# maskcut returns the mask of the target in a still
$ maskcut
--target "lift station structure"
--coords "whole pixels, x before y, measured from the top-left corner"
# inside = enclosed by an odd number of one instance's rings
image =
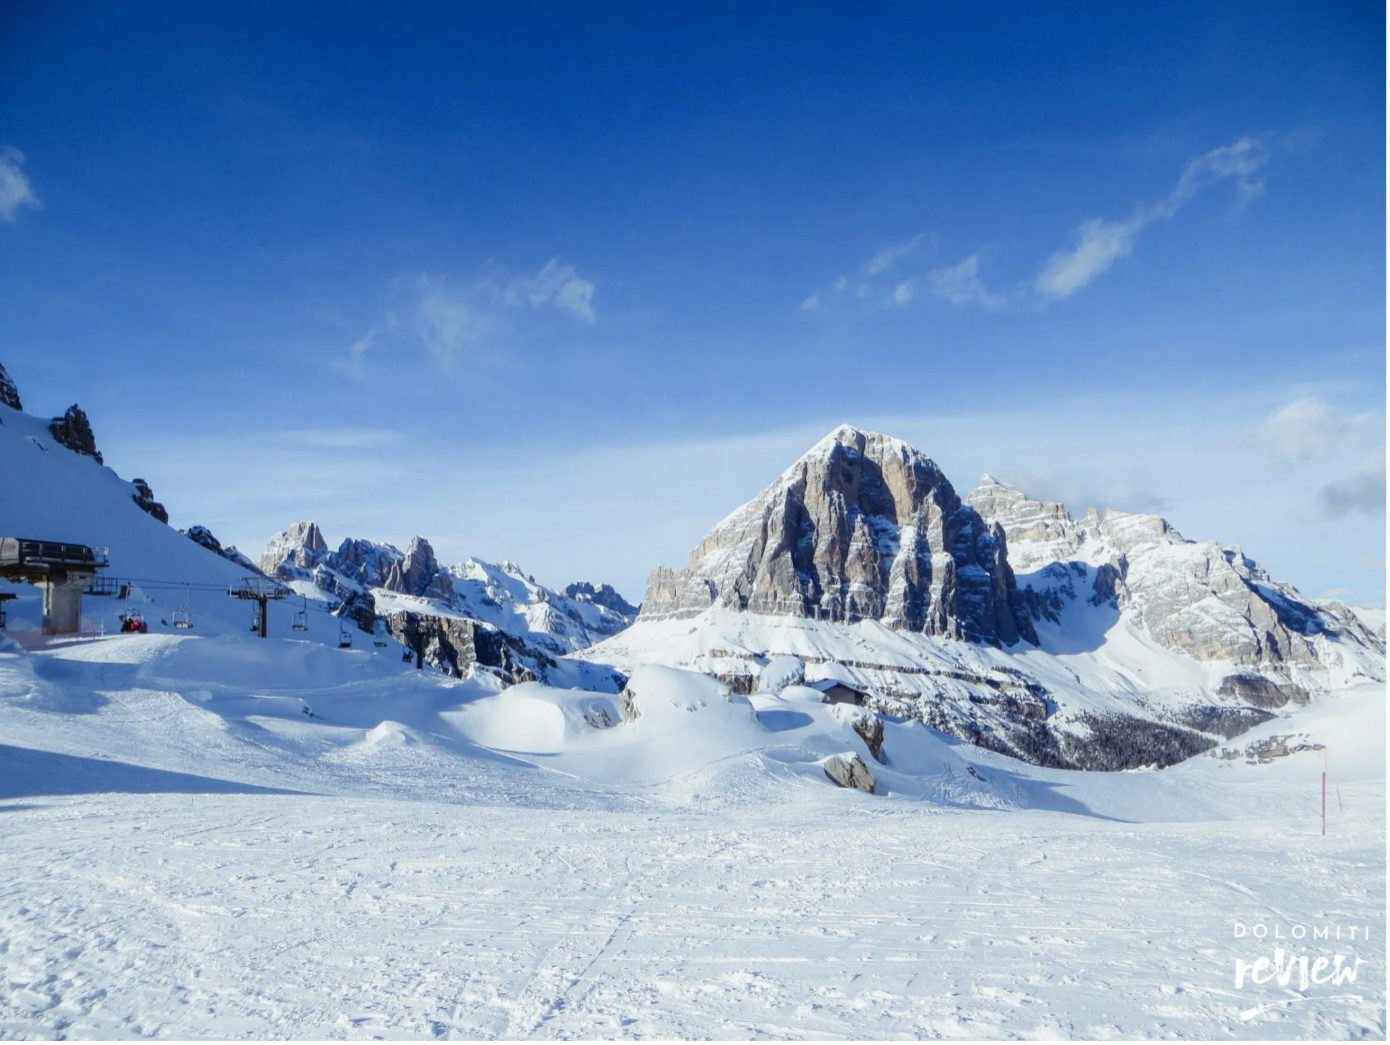
[[[44,588],[42,630],[45,635],[71,634],[80,631],[82,594],[96,582],[98,572],[109,565],[106,549],[95,549],[80,544],[8,537],[0,539],[0,579],[27,582]]]

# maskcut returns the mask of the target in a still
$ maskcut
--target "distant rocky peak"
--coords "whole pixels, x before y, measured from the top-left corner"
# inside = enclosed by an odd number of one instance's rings
[[[0,404],[19,410],[23,409],[18,391],[14,382],[3,366],[0,364]]]
[[[424,537],[414,536],[411,540],[402,559],[391,566],[382,586],[390,590],[412,595],[447,598],[453,594],[452,582],[448,572],[440,568],[430,543]]]
[[[588,582],[579,582],[568,585],[565,589],[566,596],[577,601],[590,603],[602,607],[627,618],[636,618],[639,609],[628,602],[611,585],[604,583],[596,586]]]
[[[988,526],[974,509],[964,506],[937,464],[901,440],[843,424],[813,446],[756,497],[723,519],[692,552],[686,570],[657,569],[650,578],[641,617],[691,616],[715,604],[749,612],[839,621],[878,620],[891,628],[1007,645],[1036,639],[1026,610],[1017,599],[1002,530]]]
[[[284,566],[293,567],[302,570],[311,570],[321,563],[328,550],[325,540],[317,524],[312,521],[301,521],[274,535],[268,543],[267,548],[259,563],[260,567],[268,576],[285,575]]]

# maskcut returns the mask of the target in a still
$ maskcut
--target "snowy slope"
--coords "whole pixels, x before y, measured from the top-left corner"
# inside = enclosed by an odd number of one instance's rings
[[[635,720],[610,695],[393,671],[369,654],[295,641],[150,635],[0,651],[0,818],[0,1033],[14,1037],[895,1037],[1353,1037],[1385,1033],[1384,687],[1372,687],[1292,711],[1278,729],[1330,745],[1333,801],[1328,838],[1318,834],[1318,754],[1304,751],[1270,763],[1203,757],[1162,772],[1095,774],[1033,768],[907,722],[886,721],[880,764],[850,726],[855,709],[810,701],[803,686],[738,698],[707,677],[663,669],[636,674]],[[1269,950],[1233,936],[1236,925],[1370,925],[1372,939],[1307,945],[1304,952],[1361,961],[1356,983],[1301,989],[1233,984],[1232,968]],[[874,796],[833,787],[821,761],[844,752],[861,756],[879,781]]]
[[[252,619],[251,604],[230,598],[226,592],[250,573],[245,567],[213,552],[141,510],[132,499],[137,489],[108,467],[55,443],[44,420],[0,405],[0,474],[5,475],[5,490],[0,496],[0,535],[75,542],[109,549],[110,567],[102,573],[129,589],[129,598],[89,597],[83,601],[83,630],[87,635],[118,632],[121,613],[129,609],[141,611],[152,634],[182,634],[170,624],[175,611],[188,604],[195,636],[249,636]],[[308,603],[307,630],[297,633],[290,626],[302,603],[298,600],[269,604],[269,632],[277,636],[337,647],[341,622],[327,615],[324,605]],[[25,584],[0,581],[0,589],[19,596],[9,604],[9,623],[4,634],[33,644],[42,619],[41,589]],[[393,642],[389,648],[376,650],[382,660],[400,662],[401,648]],[[358,634],[354,640],[359,646],[370,638]]]

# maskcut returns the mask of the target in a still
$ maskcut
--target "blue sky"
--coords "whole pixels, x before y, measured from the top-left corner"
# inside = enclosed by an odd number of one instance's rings
[[[0,354],[36,413],[82,403],[114,468],[149,479],[180,525],[198,522],[252,551],[291,520],[315,517],[331,538],[429,536],[444,556],[513,557],[548,583],[607,578],[635,599],[651,566],[680,562],[706,529],[840,421],[890,430],[933,456],[964,491],[986,470],[1042,495],[1165,513],[1189,537],[1235,542],[1307,592],[1384,602],[1385,23],[1380,5],[1350,2],[1132,5],[882,5],[869,11],[801,6],[520,5],[381,8],[262,5],[7,5],[0,14]]]

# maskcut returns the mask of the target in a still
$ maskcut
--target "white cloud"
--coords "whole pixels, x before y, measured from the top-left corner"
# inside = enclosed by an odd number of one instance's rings
[[[1241,201],[1246,202],[1263,192],[1264,184],[1250,177],[1268,161],[1268,150],[1260,139],[1247,138],[1211,151],[1188,162],[1173,189],[1157,203],[1138,207],[1131,218],[1123,222],[1108,222],[1098,218],[1089,219],[1074,229],[1075,246],[1052,255],[1037,278],[1036,287],[1042,293],[1055,298],[1069,297],[1110,268],[1115,261],[1131,253],[1139,233],[1154,220],[1173,218],[1181,207],[1207,185],[1228,178],[1236,178]]]
[[[905,243],[886,248],[876,254],[862,266],[863,271],[868,277],[880,274],[891,268],[900,260],[914,254],[924,236],[918,234]]]
[[[848,277],[841,275],[827,287],[816,290],[802,301],[799,307],[803,312],[815,312],[824,310],[844,295],[849,288],[849,282]],[[867,284],[860,286],[857,296],[864,298]]]
[[[1245,196],[1259,195],[1265,187],[1262,181],[1253,181],[1249,178],[1269,160],[1268,149],[1260,139],[1245,138],[1231,145],[1218,148],[1188,162],[1172,192],[1152,208],[1152,217],[1172,218],[1180,206],[1192,198],[1206,185],[1222,179],[1234,177],[1238,179],[1238,187]]]
[[[1004,296],[990,293],[979,276],[979,256],[975,253],[954,266],[932,270],[927,276],[933,294],[955,304],[977,304],[989,309],[1001,308],[1004,303]]]
[[[914,278],[900,282],[894,288],[891,296],[894,304],[900,306],[906,304],[914,297],[918,281]]]
[[[580,277],[573,265],[561,264],[558,258],[551,258],[534,277],[513,280],[503,289],[503,296],[509,305],[524,300],[534,306],[552,305],[569,313],[586,323],[593,323],[596,318],[591,304],[596,287],[593,282]]]
[[[1323,461],[1343,453],[1363,455],[1383,445],[1385,436],[1385,417],[1370,413],[1349,415],[1340,413],[1324,401],[1314,397],[1305,397],[1291,402],[1274,411],[1262,420],[1253,432],[1256,441],[1270,459],[1282,468],[1293,469],[1315,461]]]
[[[1134,238],[1144,224],[1133,221],[1118,224],[1105,222],[1099,219],[1089,219],[1075,230],[1076,245],[1070,250],[1054,253],[1038,277],[1037,286],[1040,291],[1053,297],[1064,298],[1071,295],[1111,267],[1115,260],[1130,253],[1133,247]]]
[[[25,156],[18,150],[7,146],[0,149],[0,221],[13,221],[21,207],[26,205],[36,207],[40,206],[40,202],[22,168]]]
[[[465,350],[481,341],[489,326],[470,292],[450,289],[443,277],[421,276],[419,282],[419,298],[415,309],[414,324],[416,332],[425,346],[443,367],[450,367]]]
[[[416,280],[404,323],[394,315],[388,317],[387,328],[416,336],[443,367],[450,367],[464,353],[480,360],[483,346],[511,324],[506,314],[529,309],[556,308],[587,325],[596,321],[593,305],[596,284],[580,276],[574,266],[553,257],[532,276],[493,274],[466,286],[442,276],[423,274]],[[343,369],[359,377],[367,351],[372,348],[374,331],[352,347]]]
[[[364,371],[366,355],[371,348],[376,336],[376,330],[372,329],[367,334],[352,345],[348,351],[348,359],[333,363],[337,368],[356,378],[362,378]]]

